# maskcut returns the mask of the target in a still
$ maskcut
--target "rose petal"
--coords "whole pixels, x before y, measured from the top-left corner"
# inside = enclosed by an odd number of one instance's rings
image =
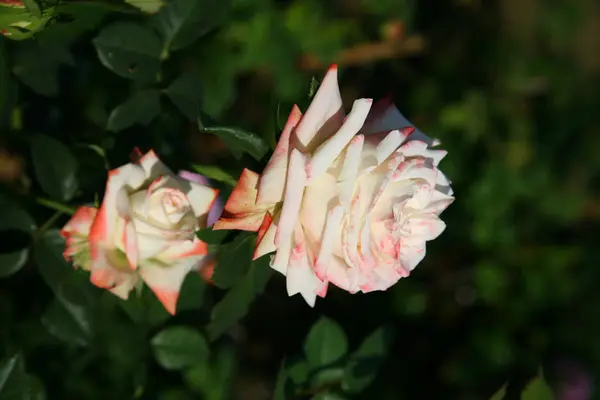
[[[274,242],[277,229],[277,224],[267,212],[258,231],[257,243],[253,257],[253,261],[261,257],[266,254],[276,251],[276,247]]]
[[[177,301],[179,296],[179,292],[186,275],[191,271],[200,260],[198,257],[188,257],[176,261],[174,260],[168,264],[163,264],[153,260],[145,260],[141,263],[140,274],[145,283],[150,287],[164,307],[171,315],[175,315]]]
[[[297,106],[294,104],[272,156],[260,177],[258,185],[257,203],[261,204],[268,203],[276,203],[281,201],[283,197],[288,164],[291,135],[292,131],[296,126],[301,118],[302,114]]]
[[[123,223],[123,220],[130,217],[131,212],[127,196],[126,190],[137,189],[145,182],[145,175],[143,170],[138,165],[128,164],[117,169],[110,171],[103,202],[94,221],[91,226],[89,238],[91,254],[91,269],[97,268],[105,268],[104,263],[106,257],[101,257],[100,253],[106,251],[111,252],[115,250],[117,245],[121,240],[121,236],[115,236],[119,234],[117,231],[118,225]]]
[[[317,178],[328,169],[343,150],[361,128],[367,116],[372,103],[372,99],[359,99],[354,102],[353,108],[340,129],[322,145],[315,151],[309,163],[308,170],[308,184],[312,180]]]
[[[223,203],[221,199],[217,196],[213,204],[208,212],[207,222],[207,226],[211,226],[218,220],[221,215],[223,211]],[[179,172],[179,176],[184,179],[188,181],[210,187],[211,183],[209,179],[199,174],[188,171],[183,170]]]
[[[226,203],[224,209],[227,213],[231,214],[246,213],[256,211],[257,186],[259,178],[258,174],[248,169],[244,169],[241,174],[236,186]]]
[[[213,229],[217,230],[228,229],[235,229],[251,231],[257,231],[261,225],[265,212],[271,207],[264,205],[256,205],[257,194],[258,174],[248,169],[244,169],[239,179],[237,184],[225,205],[222,217],[214,224]]]
[[[306,157],[296,149],[293,149],[290,155],[290,161],[287,178],[287,182],[284,200],[282,207],[278,229],[275,238],[275,245],[287,240],[293,234],[299,214],[305,185],[307,180],[306,171]]]
[[[315,265],[315,274],[322,280],[326,280],[328,275],[328,268],[334,256],[333,252],[335,243],[339,240],[341,222],[343,217],[344,208],[340,205],[331,209],[327,215],[327,217],[324,228],[317,259]]]
[[[339,90],[337,76],[337,65],[331,65],[319,88],[306,112],[296,127],[296,135],[299,141],[299,150],[311,152],[322,143],[336,132],[341,127],[344,117],[343,106]]]
[[[192,239],[194,240],[186,240],[177,242],[173,242],[159,254],[155,257],[167,264],[186,258],[204,256],[208,254],[208,245],[204,242],[197,238]]]
[[[369,119],[365,125],[361,133],[368,135],[377,133],[390,131],[407,127],[411,127],[415,129],[414,134],[413,132],[408,140],[419,140],[425,142],[430,146],[434,144],[434,139],[430,138],[408,121],[392,102],[390,97],[381,100],[373,106],[373,112],[369,115]]]
[[[315,274],[314,269],[310,263],[307,251],[307,247],[299,227],[294,235],[295,246],[291,254],[290,260],[290,264],[287,270],[286,278],[288,295],[293,296],[299,292],[309,306],[314,307],[316,299],[317,292],[321,290],[321,282]]]
[[[196,217],[207,216],[215,204],[218,198],[219,190],[206,186],[191,182],[187,182],[190,186],[185,192]]]
[[[175,176],[173,172],[159,159],[154,150],[150,150],[144,155],[140,159],[138,163],[143,169],[148,179],[153,179],[164,176],[173,177]]]
[[[349,146],[347,147],[341,171],[338,178],[339,195],[340,201],[344,206],[347,211],[349,209],[355,186],[361,161],[361,157],[364,141],[364,135],[357,135],[352,140]]]
[[[84,236],[88,236],[93,222],[98,210],[93,207],[82,206],[77,209],[75,213],[67,223],[62,229],[60,233],[65,239],[73,234],[78,235]]]
[[[127,299],[129,294],[138,282],[138,278],[137,274],[125,274],[121,276],[120,283],[113,288],[108,290],[119,297],[125,300]]]

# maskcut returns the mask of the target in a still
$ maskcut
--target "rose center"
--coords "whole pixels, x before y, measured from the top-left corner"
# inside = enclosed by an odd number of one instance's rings
[[[149,213],[153,220],[161,226],[171,229],[174,225],[178,224],[187,217],[190,212],[193,216],[193,212],[186,196],[178,190],[170,188],[162,188],[154,192],[151,197],[149,205]]]
[[[173,193],[171,192],[164,195],[162,199],[163,206],[166,214],[170,215],[178,213],[185,207],[185,201],[180,193]]]

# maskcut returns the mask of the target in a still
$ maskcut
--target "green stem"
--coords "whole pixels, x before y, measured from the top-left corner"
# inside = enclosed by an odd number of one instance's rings
[[[56,202],[55,201],[43,198],[38,198],[37,197],[36,202],[41,205],[54,210],[71,215],[75,214],[76,209],[72,207]]]
[[[41,235],[48,229],[64,214],[63,211],[56,211],[56,213],[51,216],[36,232],[36,236],[40,236]]]

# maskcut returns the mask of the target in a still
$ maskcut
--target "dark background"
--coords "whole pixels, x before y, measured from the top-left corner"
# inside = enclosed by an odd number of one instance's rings
[[[49,399],[171,399],[200,398],[271,399],[282,357],[300,354],[309,326],[323,314],[342,325],[352,350],[375,328],[387,324],[395,327],[393,343],[373,384],[352,399],[487,399],[509,380],[508,398],[519,398],[522,387],[542,368],[558,399],[575,400],[598,397],[560,397],[566,383],[584,389],[595,381],[600,368],[599,214],[600,126],[597,122],[600,105],[600,9],[599,2],[563,0],[436,1],[384,0],[293,1],[236,0],[223,12],[226,2],[198,0],[208,25],[219,25],[162,61],[158,82],[123,78],[101,64],[93,40],[110,22],[127,20],[146,24],[150,19],[123,2],[65,1],[58,7],[60,18],[21,42],[0,37],[0,157],[1,234],[0,285],[0,358],[20,353],[28,387]],[[66,149],[77,164],[77,190],[65,201],[51,201],[73,207],[102,197],[107,162],[111,169],[127,162],[132,147],[154,148],[173,169],[191,169],[191,164],[216,165],[236,178],[243,167],[260,170],[268,158],[257,161],[246,155],[239,161],[217,137],[200,131],[194,118],[187,119],[162,91],[160,113],[136,104],[127,113],[150,113],[148,126],[136,123],[115,133],[106,128],[111,111],[138,90],[163,90],[184,71],[198,79],[183,96],[205,125],[235,126],[255,133],[271,144],[293,102],[305,109],[312,77],[320,80],[331,62],[340,65],[340,87],[347,106],[357,97],[379,98],[391,92],[398,108],[424,132],[440,140],[449,153],[440,166],[453,183],[456,200],[443,215],[447,230],[428,246],[428,255],[411,276],[386,292],[350,295],[334,288],[310,310],[299,296],[287,298],[283,277],[274,274],[247,314],[212,345],[238,366],[228,380],[208,379],[202,374],[167,372],[153,360],[148,340],[165,325],[187,324],[202,331],[209,322],[212,308],[224,295],[224,290],[203,286],[198,306],[167,320],[150,298],[139,303],[133,315],[114,296],[94,290],[83,275],[61,270],[60,245],[48,237],[69,218],[42,204],[52,196],[47,187],[65,182],[44,183],[32,148],[38,133],[50,136],[65,146],[59,151],[44,147],[45,168],[72,169],[60,152]],[[56,269],[91,299],[75,301],[81,312],[58,305],[50,271]],[[219,392],[209,397],[207,385]]]

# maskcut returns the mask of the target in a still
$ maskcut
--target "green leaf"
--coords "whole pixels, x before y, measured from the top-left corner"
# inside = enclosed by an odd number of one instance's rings
[[[0,360],[0,398],[8,400],[45,400],[44,388],[39,379],[32,375],[27,374],[24,368],[24,362],[22,354],[17,354]]]
[[[225,35],[217,35],[209,40],[203,41],[202,46],[197,47],[198,52],[196,56],[199,59],[210,59],[212,62],[200,63],[199,68],[199,75],[202,81],[202,98],[211,100],[202,102],[202,111],[213,119],[219,119],[222,115],[235,101],[238,85],[236,84],[237,78],[243,68],[239,62],[239,56],[234,46],[230,46]]]
[[[187,386],[196,393],[201,394],[203,399],[208,400],[220,400],[229,398],[232,386],[232,380],[236,365],[236,355],[233,346],[227,344],[219,348],[213,362],[202,362],[198,363],[185,372],[184,378]]]
[[[330,392],[322,392],[311,398],[311,400],[346,400],[346,398],[338,394]]]
[[[505,384],[488,400],[503,400],[506,394],[506,392],[507,384]]]
[[[348,348],[347,338],[342,328],[334,321],[325,317],[321,317],[313,326],[305,339],[304,348],[304,353],[311,369],[315,369],[330,365],[338,361],[347,354]]]
[[[225,144],[236,158],[240,159],[243,152],[247,153],[257,160],[259,160],[268,152],[268,145],[262,138],[250,132],[238,128],[226,127],[202,127],[202,125],[199,121],[199,124],[201,131],[218,136]]]
[[[95,289],[89,282],[89,274],[81,271],[75,271],[65,260],[62,255],[66,243],[57,230],[49,230],[42,235],[36,243],[34,249],[34,258],[41,274],[45,281],[55,294],[56,298],[42,317],[42,322],[50,334],[70,344],[85,346],[90,343],[93,331],[93,317],[95,313],[95,299],[93,294]]]
[[[42,323],[46,328],[50,334],[69,344],[81,346],[85,346],[89,344],[92,335],[91,326],[91,316],[84,306],[72,303],[64,299],[55,299],[48,309],[41,318]]]
[[[24,210],[13,201],[5,196],[0,194],[0,231],[8,230],[12,229],[32,234],[36,231],[37,227],[35,220]]]
[[[343,367],[332,367],[318,370],[312,374],[310,381],[311,387],[320,387],[332,385],[338,385],[342,379],[345,371]]]
[[[166,3],[162,0],[125,0],[125,2],[141,10],[146,13],[153,14],[158,12]]]
[[[41,380],[35,376],[29,374],[24,376],[20,400],[46,400],[45,388]]]
[[[7,39],[0,37],[0,129],[7,125],[7,120],[13,104],[13,95],[14,83],[12,82],[7,48]]]
[[[51,229],[43,233],[34,244],[34,257],[40,274],[46,283],[59,298],[64,299],[68,302],[79,305],[86,303],[90,303],[93,295],[94,287],[89,284],[89,273],[82,271],[75,271],[71,265],[64,259],[63,254],[65,247],[65,241],[60,234],[59,230],[55,229]]]
[[[0,3],[1,10],[0,15],[0,30],[3,31],[3,35],[12,40],[24,40],[30,38],[35,34],[43,29],[53,17],[56,10],[54,6],[49,7],[38,17],[34,15],[23,5],[17,5],[7,6]]]
[[[107,129],[113,132],[118,132],[130,127],[137,123],[146,126],[155,118],[160,114],[160,96],[158,91],[154,90],[142,90],[134,94],[125,102],[113,109],[108,119],[107,125]]]
[[[99,58],[103,65],[122,77],[144,81],[155,81],[160,70],[160,58],[162,46],[159,38],[150,29],[138,24],[130,22],[117,22],[103,29],[93,40]]]
[[[158,398],[160,400],[194,400],[194,397],[186,391],[182,389],[171,389],[161,392]]]
[[[181,287],[176,309],[178,313],[188,310],[197,310],[202,307],[207,286],[206,284],[202,279],[199,273],[195,272],[192,272],[187,274]]]
[[[208,244],[220,244],[230,232],[226,230],[214,230],[209,227],[196,232],[196,236],[201,240]]]
[[[394,335],[394,329],[388,326],[384,326],[376,330],[367,337],[356,351],[349,356],[349,361],[345,369],[342,384],[342,389],[347,392],[352,393],[358,393],[367,387],[375,378],[389,351],[393,341]]]
[[[168,313],[152,291],[144,284],[138,294],[138,292],[131,293],[127,300],[119,299],[119,304],[135,323],[145,324],[151,327],[159,325],[163,323],[172,316]]]
[[[313,100],[312,99],[316,93],[320,85],[320,84],[314,76],[311,79],[310,83],[308,96],[309,100]]]
[[[210,179],[221,182],[225,183],[235,188],[237,181],[233,176],[216,166],[206,165],[194,165],[193,167],[195,171],[204,176]]]
[[[20,270],[26,263],[28,259],[29,253],[29,249],[25,248],[20,250],[14,251],[13,252],[0,254],[0,278],[5,278],[10,276],[14,274]]]
[[[280,367],[277,377],[276,382],[273,398],[273,400],[285,400],[290,398],[293,394],[291,392],[288,378],[288,374],[286,370],[286,363],[284,359]]]
[[[217,287],[224,289],[229,288],[239,281],[246,273],[250,267],[256,236],[252,234],[240,234],[230,243],[219,245],[218,252],[216,258],[216,266],[211,279]]]
[[[210,340],[215,340],[231,327],[248,312],[250,305],[255,299],[264,289],[273,271],[269,266],[270,257],[267,255],[257,260],[253,261],[249,270],[244,277],[236,282],[218,304],[213,308],[211,316],[211,322],[207,325],[207,330]]]
[[[0,394],[3,394],[9,385],[10,381],[15,379],[16,376],[23,373],[22,369],[23,363],[22,357],[19,353],[10,357],[3,359],[0,363]]]
[[[72,2],[67,3],[63,2],[57,10],[58,17],[69,21],[61,21],[48,26],[36,35],[36,40],[43,44],[50,43],[57,43],[68,44],[73,42],[86,32],[96,29],[97,27],[109,13],[109,10],[102,9],[98,7],[94,7],[93,4]]]
[[[200,79],[196,74],[188,72],[184,72],[167,87],[164,92],[185,116],[192,122],[198,118],[201,108],[201,103],[202,85]]]
[[[309,376],[309,367],[308,363],[305,359],[301,358],[296,358],[294,359],[290,359],[286,366],[286,368],[288,375],[295,384],[301,385],[305,383]]]
[[[209,349],[205,338],[197,331],[191,328],[183,326],[176,326],[164,329],[153,337],[151,341],[152,348],[155,358],[162,367],[168,370],[180,370],[202,362],[208,359]]]
[[[27,41],[18,46],[14,55],[14,59],[12,71],[18,79],[36,93],[46,96],[52,97],[57,96],[59,92],[58,71],[61,64],[74,66],[75,62],[71,55],[65,47],[57,45],[41,45],[34,41]]]
[[[78,173],[78,165],[77,161],[68,148],[55,139],[45,135],[36,135],[31,140],[31,155],[37,179],[44,191],[53,198],[59,201],[66,202],[70,200],[75,194],[78,188],[77,171]]]
[[[36,224],[32,217],[25,211],[11,200],[1,195],[0,196],[0,232],[4,232],[8,235],[12,235],[11,230],[22,232],[30,236],[34,233],[37,228]],[[12,275],[17,272],[26,264],[29,254],[29,249],[24,246],[20,249],[9,245],[9,248],[5,248],[4,252],[0,252],[0,278],[4,278]],[[14,239],[13,243],[18,242]]]
[[[33,16],[37,18],[41,18],[42,16],[42,12],[36,0],[22,0],[26,8]]]
[[[555,397],[553,391],[544,379],[542,372],[540,371],[539,375],[532,380],[525,388],[521,394],[521,400],[554,400]]]
[[[153,22],[163,37],[166,43],[166,48],[172,50],[179,50],[192,44],[199,38],[217,26],[223,20],[231,5],[232,0],[172,0],[155,16]]]

